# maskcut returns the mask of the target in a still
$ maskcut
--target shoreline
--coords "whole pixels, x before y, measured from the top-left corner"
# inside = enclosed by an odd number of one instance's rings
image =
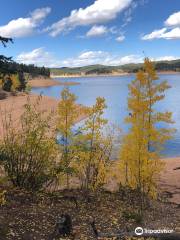
[[[180,163],[180,157],[166,157],[161,159],[165,164],[164,168],[161,173],[160,176],[159,183],[160,191],[166,193],[168,198],[169,202],[177,204],[180,204]]]
[[[75,82],[65,82],[57,81],[51,78],[39,77],[35,77],[37,78],[33,78],[33,79],[28,81],[28,85],[32,88],[48,87],[55,86],[71,86],[78,85],[81,83]]]
[[[76,74],[72,75],[51,75],[51,78],[84,78],[88,77],[86,78],[90,77],[88,78],[95,77],[112,77],[121,76],[125,76],[133,74],[134,73],[120,73],[118,74],[94,74],[90,75],[92,74],[86,75],[77,75],[79,74],[75,75]]]
[[[156,73],[159,74],[166,75],[173,74],[171,75],[176,75],[180,74],[180,72],[172,71],[160,71]]]
[[[74,78],[84,78],[103,77],[118,77],[133,75],[136,73],[122,73],[120,74],[109,74],[95,75],[97,74],[89,75],[51,75],[50,78],[47,78],[42,76],[36,77],[28,81],[28,85],[32,88],[36,88],[58,86],[73,86],[80,85],[80,83],[75,81],[58,81],[55,79],[59,78],[63,79]],[[180,74],[180,72],[167,71],[163,71],[161,72],[157,72],[158,75],[165,75],[172,74],[177,75],[175,74]]]
[[[84,75],[77,74],[71,75],[51,75],[52,80],[53,79],[60,78],[65,78],[63,79],[70,78],[86,78],[101,77],[117,77],[132,75],[137,74],[135,73],[130,73],[124,72],[126,73],[114,74],[100,74]],[[180,72],[170,71],[161,71],[157,72],[157,74],[162,75],[166,75],[173,74],[175,75],[178,74],[176,75],[180,74]]]

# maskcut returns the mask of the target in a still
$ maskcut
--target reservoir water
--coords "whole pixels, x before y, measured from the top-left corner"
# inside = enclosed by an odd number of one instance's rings
[[[69,86],[70,89],[78,98],[77,102],[84,105],[91,106],[95,103],[96,97],[101,96],[106,99],[107,108],[104,115],[110,122],[118,125],[122,129],[124,133],[128,130],[128,126],[124,123],[124,119],[128,114],[127,104],[128,90],[128,85],[135,77],[135,75],[127,75],[129,76],[97,77],[92,77],[70,78],[67,79],[61,78],[55,80],[59,81],[68,81],[81,83],[79,85]],[[180,156],[180,74],[168,74],[164,75],[159,75],[160,81],[167,80],[172,87],[166,91],[166,95],[165,99],[160,102],[156,105],[156,109],[160,111],[169,111],[173,112],[173,119],[175,122],[172,127],[177,129],[173,139],[167,142],[165,148],[164,153],[166,157],[171,157]],[[33,93],[40,94],[52,97],[59,99],[63,86],[51,86],[53,87],[37,88],[33,88],[32,91]],[[162,125],[160,122],[160,128]]]

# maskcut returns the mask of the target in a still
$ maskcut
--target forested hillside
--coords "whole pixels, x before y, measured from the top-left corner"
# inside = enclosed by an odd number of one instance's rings
[[[8,91],[24,91],[26,88],[27,79],[38,75],[42,75],[48,77],[50,76],[50,70],[47,68],[43,67],[39,67],[32,65],[30,65],[20,64],[14,61],[13,61],[11,57],[7,57],[3,55],[0,55],[0,86],[3,90]],[[0,44],[1,42],[4,47],[6,47],[7,43],[13,43],[13,40],[10,38],[5,38],[0,36]]]
[[[52,68],[51,70],[51,74],[56,75],[87,75],[98,74],[96,75],[104,74],[123,73],[121,72],[135,73],[139,70],[142,69],[143,65],[144,64],[140,63],[138,64],[129,64],[118,66],[111,66],[97,65],[93,65],[82,67],[70,68],[66,67],[58,68]],[[180,70],[180,59],[176,60],[170,61],[161,61],[153,62],[156,71],[172,71],[179,72]]]
[[[0,72],[3,73],[7,72],[9,73],[13,73],[21,71],[22,72],[31,74],[33,76],[41,75],[49,77],[50,76],[50,72],[49,68],[42,67],[38,67],[32,64],[30,65],[20,64],[16,62],[9,59],[9,61],[3,61],[1,58],[0,61]]]

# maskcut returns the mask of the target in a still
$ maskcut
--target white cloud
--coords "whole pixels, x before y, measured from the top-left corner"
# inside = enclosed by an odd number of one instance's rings
[[[43,48],[39,48],[35,49],[30,52],[24,52],[18,55],[16,59],[18,62],[28,64],[34,64],[38,66],[57,67],[76,67],[90,65],[94,64],[115,65],[120,65],[130,63],[142,62],[143,60],[142,56],[136,55],[130,55],[121,57],[102,51],[86,51],[81,53],[76,57],[68,58],[63,60],[59,59],[58,59],[51,53],[50,53]]]
[[[161,57],[154,58],[150,59],[153,61],[170,61],[180,59],[180,57],[170,56],[165,56]]]
[[[29,35],[33,34],[35,29],[42,23],[46,16],[50,13],[51,9],[48,7],[44,8],[37,9],[31,13],[30,12],[30,17],[24,18],[20,18],[13,20],[10,21],[7,25],[1,26],[0,27],[0,35],[6,37],[11,37],[16,38],[29,36]]]
[[[173,27],[172,26],[174,27],[175,26],[180,26],[180,11],[175,13],[174,13],[168,17],[169,18],[165,21],[165,25]]]
[[[98,51],[88,51],[90,52],[85,52],[76,57],[67,59],[63,61],[61,66],[71,66],[75,67],[91,65],[98,64],[114,66],[116,65],[120,65],[132,63],[136,63],[143,62],[143,57],[139,55],[129,55],[121,57],[114,55],[108,52]]]
[[[132,21],[132,17],[133,11],[137,8],[138,4],[138,2],[132,2],[132,3],[128,10],[125,11],[124,16],[123,22],[124,22],[122,26],[123,27],[125,27],[128,23]]]
[[[102,51],[89,51],[81,53],[78,57],[80,59],[86,60],[90,58],[93,59],[91,58],[102,57],[106,56],[107,53]]]
[[[161,39],[165,39],[169,40],[174,39],[180,39],[180,11],[175,13],[174,13],[168,17],[168,18],[164,23],[166,27],[163,28],[158,30],[155,30],[149,34],[144,35],[142,38],[142,40],[146,40]]]
[[[105,35],[108,31],[107,27],[106,27],[102,25],[98,25],[100,26],[96,25],[94,26],[87,32],[86,37],[99,37]]]
[[[139,55],[135,55],[134,54],[125,56],[121,57],[118,57],[111,60],[113,61],[109,61],[112,63],[109,65],[121,65],[133,63],[138,63],[143,62],[143,57]]]
[[[65,66],[70,67],[70,66],[77,67],[89,65],[100,64],[104,64],[105,59],[107,59],[109,55],[109,53],[102,51],[87,51],[80,54],[76,57],[69,58],[62,61],[61,62],[61,66]]]
[[[167,28],[163,28],[159,30],[156,30],[149,34],[143,36],[142,39],[142,40],[146,40],[161,39],[168,39],[166,40],[175,39],[180,39],[180,27],[176,27],[176,28],[169,30]]]
[[[103,25],[95,25],[87,32],[85,37],[88,38],[96,37],[100,37],[104,36],[108,34],[113,34],[113,35],[117,34],[121,34],[119,30],[118,30],[116,26],[113,26],[109,28]],[[83,36],[82,38],[84,38]]]
[[[169,39],[180,39],[180,27],[178,27],[173,29],[169,31],[168,31],[162,35],[162,38]]]
[[[120,35],[120,36],[116,38],[117,43],[118,42],[121,42],[125,40],[125,36],[124,35]]]
[[[50,53],[43,48],[39,48],[29,52],[24,52],[17,56],[16,60],[19,62],[27,64],[34,64],[38,66],[55,67],[77,67],[91,65],[96,64],[111,65],[111,66],[127,64],[132,63],[139,63],[143,62],[143,56],[133,54],[125,56],[120,56],[114,55],[108,52],[100,51],[86,51],[79,54],[78,56],[65,59],[58,59],[51,53]],[[178,57],[170,56],[164,56],[160,57],[152,58],[151,60],[155,61],[166,60],[173,60],[178,59]]]
[[[42,48],[38,48],[36,49],[35,49],[30,52],[23,52],[17,56],[16,60],[21,63],[28,64],[34,64],[38,66],[44,66],[51,67],[57,64],[58,65],[59,63],[52,54],[44,50],[46,49]]]
[[[121,27],[123,28],[127,26],[129,22],[130,23],[132,21],[133,17],[133,13],[135,10],[139,5],[142,6],[148,3],[149,0],[137,0],[133,2],[132,3],[128,9],[124,12],[123,23]]]
[[[165,28],[161,28],[163,29],[155,30],[151,33],[143,36],[142,39],[143,40],[151,40],[157,38],[161,38],[162,34],[164,34],[165,33],[167,29]]]
[[[64,18],[53,24],[45,30],[50,32],[50,35],[54,37],[64,32],[65,31],[69,31],[78,26],[85,26],[95,24],[99,24],[110,21],[111,20],[116,18],[118,14],[124,10],[128,7],[129,7],[133,0],[113,0],[109,1],[105,0],[96,0],[93,4],[83,9],[83,8],[78,9],[71,11],[71,12],[70,16]]]

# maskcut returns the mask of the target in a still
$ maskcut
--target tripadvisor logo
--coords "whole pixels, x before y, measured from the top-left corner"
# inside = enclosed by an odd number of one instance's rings
[[[135,234],[139,236],[139,235],[143,235],[144,233],[147,234],[157,234],[161,233],[168,234],[173,232],[173,230],[167,229],[156,229],[158,230],[146,229],[147,228],[143,229],[142,227],[137,227],[135,230]]]
[[[144,231],[143,232],[143,228],[139,227],[138,226],[135,230],[135,234],[138,235],[142,235]]]

